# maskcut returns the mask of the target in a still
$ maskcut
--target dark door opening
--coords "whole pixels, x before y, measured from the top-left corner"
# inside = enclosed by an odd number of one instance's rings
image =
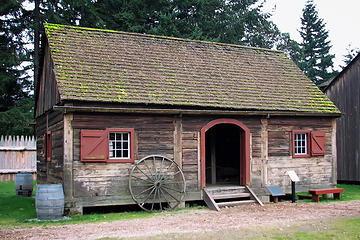
[[[218,124],[209,129],[206,133],[206,147],[205,145],[206,153],[206,184],[220,184],[218,185],[227,184],[231,184],[240,185],[240,176],[241,148],[241,138],[243,130],[239,126],[232,124]]]

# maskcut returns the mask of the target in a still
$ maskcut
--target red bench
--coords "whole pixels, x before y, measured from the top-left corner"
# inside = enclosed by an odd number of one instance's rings
[[[334,199],[341,199],[341,194],[343,191],[343,189],[341,188],[332,188],[330,189],[320,189],[308,190],[309,194],[312,194],[312,200],[318,202],[319,202],[319,195],[328,194],[333,193]]]

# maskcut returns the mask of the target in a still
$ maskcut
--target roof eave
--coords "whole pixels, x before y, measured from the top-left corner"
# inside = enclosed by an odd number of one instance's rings
[[[53,106],[54,110],[61,111],[65,113],[82,112],[91,112],[114,113],[128,113],[167,114],[175,114],[198,115],[204,114],[213,115],[235,115],[258,116],[264,116],[268,117],[273,116],[302,116],[325,117],[340,117],[342,113],[334,112],[307,112],[285,111],[265,111],[261,110],[257,111],[253,110],[250,111],[246,110],[224,110],[214,109],[216,110],[208,109],[180,109],[176,108],[172,109],[160,108],[142,108],[120,107],[97,107],[75,106]]]

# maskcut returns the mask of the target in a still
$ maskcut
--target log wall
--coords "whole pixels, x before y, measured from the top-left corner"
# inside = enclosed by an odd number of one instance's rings
[[[80,133],[81,129],[93,129],[104,130],[107,128],[135,128],[135,162],[149,155],[159,154],[174,160],[175,149],[174,142],[174,137],[176,133],[177,116],[158,116],[119,114],[74,114],[72,124],[74,138],[73,145],[73,181],[74,187],[73,194],[75,199],[77,199],[77,204],[84,206],[122,204],[133,204],[128,188],[129,172],[132,166],[132,163],[94,163],[80,162]]]
[[[267,120],[268,147],[268,154],[267,159],[253,159],[253,170],[260,169],[265,172],[262,183],[256,187],[263,187],[267,185],[280,185],[287,193],[291,191],[290,181],[286,172],[290,170],[295,170],[301,181],[297,184],[297,191],[306,191],[310,187],[333,187],[336,183],[336,173],[336,167],[333,166],[336,161],[336,151],[333,145],[335,134],[335,120],[327,118],[284,118],[274,117]],[[301,130],[321,132],[325,132],[326,150],[325,156],[321,156],[301,158],[292,158],[292,130]]]
[[[200,179],[200,129],[207,124],[224,116],[156,115],[143,114],[75,113],[64,123],[63,116],[53,113],[48,115],[49,129],[58,129],[59,135],[53,138],[53,147],[64,144],[66,148],[55,150],[65,152],[68,156],[65,165],[59,160],[56,165],[44,162],[41,147],[41,132],[45,132],[46,118],[40,118],[38,125],[39,152],[40,162],[38,169],[42,171],[39,177],[43,180],[48,182],[60,179],[59,175],[67,175],[64,183],[65,193],[70,196],[73,207],[128,204],[133,204],[128,188],[129,173],[132,163],[100,163],[80,162],[80,130],[85,129],[104,130],[108,128],[135,128],[135,162],[149,155],[158,154],[176,160],[183,169],[187,184],[187,200],[201,200]],[[231,116],[248,127],[250,131],[250,147],[251,187],[260,195],[267,194],[264,189],[268,185],[279,185],[286,191],[290,191],[290,180],[286,174],[287,170],[295,170],[301,181],[297,186],[299,191],[311,186],[315,187],[332,186],[335,182],[334,172],[337,168],[333,164],[336,158],[336,152],[334,148],[334,120],[330,118],[291,117],[275,117],[265,118],[253,116],[249,117],[239,117]],[[292,158],[292,130],[322,131],[326,133],[326,155],[322,156],[306,158]],[[71,141],[64,139],[60,132],[66,132]],[[64,171],[54,172],[58,166],[63,166]],[[53,157],[55,162],[58,156],[56,153]],[[70,129],[63,129],[64,124]]]
[[[37,143],[37,180],[39,184],[49,183],[48,184],[62,183],[63,177],[63,154],[64,150],[63,145],[63,133],[64,129],[63,122],[63,116],[62,112],[56,111],[50,111],[40,117],[36,118],[36,130],[35,128]],[[47,131],[51,131],[52,135],[52,148],[51,161],[47,161],[45,158],[46,153],[44,147],[45,147],[44,136]]]

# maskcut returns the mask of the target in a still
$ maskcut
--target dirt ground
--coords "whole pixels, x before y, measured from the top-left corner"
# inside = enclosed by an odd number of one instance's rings
[[[99,223],[95,224],[85,224],[27,228],[23,229],[14,227],[10,228],[0,229],[0,239],[88,239],[111,238],[124,238],[138,236],[153,236],[158,234],[179,233],[189,233],[214,232],[226,229],[237,229],[247,227],[268,226],[277,228],[294,226],[300,222],[315,222],[337,217],[343,217],[360,216],[360,201],[352,201],[348,202],[314,203],[299,203],[283,202],[275,204],[271,203],[265,204],[264,207],[254,204],[228,208],[224,208],[219,212],[208,210],[187,210],[176,212],[154,214],[154,217],[142,219]]]

